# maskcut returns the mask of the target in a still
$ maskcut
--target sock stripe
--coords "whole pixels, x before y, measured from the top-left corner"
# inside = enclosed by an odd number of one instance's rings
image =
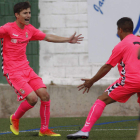
[[[40,112],[41,122],[41,130],[43,131],[47,129],[48,129],[49,124],[50,112],[50,101],[43,101],[41,100]]]
[[[84,132],[89,132],[90,131],[92,127],[95,123],[100,117],[105,107],[106,106],[104,102],[98,99],[96,101],[91,108],[86,120],[84,127],[80,130]]]
[[[45,106],[44,112],[45,122],[45,127],[46,125],[46,104]]]
[[[90,116],[89,120],[89,122],[95,109],[96,105],[93,107],[93,110]]]

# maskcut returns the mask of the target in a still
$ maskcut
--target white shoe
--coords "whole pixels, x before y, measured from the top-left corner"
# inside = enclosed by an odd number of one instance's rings
[[[79,138],[84,139],[88,139],[89,135],[89,132],[84,132],[80,130],[81,131],[75,132],[77,133],[67,135],[67,138],[70,139],[75,139]]]

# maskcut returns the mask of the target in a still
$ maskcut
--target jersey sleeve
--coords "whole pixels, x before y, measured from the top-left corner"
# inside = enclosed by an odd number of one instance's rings
[[[0,38],[3,38],[7,33],[8,35],[8,31],[10,31],[10,26],[8,24],[4,24],[6,25],[0,26]]]
[[[30,40],[30,41],[37,40],[43,40],[45,38],[46,34],[41,31],[40,30],[35,28],[35,27],[32,26],[32,30],[33,34]]]
[[[118,63],[122,60],[123,56],[123,49],[121,41],[118,45],[116,45],[112,51],[112,53],[110,57],[106,63],[107,64],[109,64],[113,66],[114,68],[117,64]]]

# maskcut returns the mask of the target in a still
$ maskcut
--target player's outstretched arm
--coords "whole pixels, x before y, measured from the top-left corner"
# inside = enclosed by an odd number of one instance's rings
[[[45,41],[57,43],[65,43],[66,42],[71,43],[75,43],[80,44],[80,41],[82,41],[84,37],[81,37],[82,34],[80,34],[76,36],[76,31],[72,36],[68,38],[66,37],[62,37],[50,34],[46,34],[46,37],[44,39]]]
[[[104,64],[95,75],[93,78],[89,79],[80,79],[85,82],[84,83],[78,86],[79,90],[84,89],[83,93],[87,92],[88,93],[91,86],[96,82],[103,77],[110,71],[113,66],[109,64]]]

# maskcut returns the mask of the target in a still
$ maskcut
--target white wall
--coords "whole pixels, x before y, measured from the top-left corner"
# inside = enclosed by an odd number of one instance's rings
[[[68,37],[72,35],[75,31],[79,34],[81,33],[84,37],[83,43],[82,41],[80,45],[79,44],[59,43],[51,43],[43,41],[40,41],[40,61],[39,59],[40,66],[39,75],[42,77],[45,84],[50,84],[52,80],[54,82],[53,83],[61,85],[78,85],[82,83],[80,80],[82,78],[91,78],[97,71],[101,66],[103,64],[97,64],[89,63],[88,44],[88,29],[87,6],[87,0],[39,0],[40,15],[39,16],[40,26],[40,30],[41,30],[46,33],[49,33],[61,36],[65,36]],[[117,68],[113,68],[109,74],[108,74],[102,79],[95,84],[110,84],[116,80],[119,76],[119,73],[117,72]]]

